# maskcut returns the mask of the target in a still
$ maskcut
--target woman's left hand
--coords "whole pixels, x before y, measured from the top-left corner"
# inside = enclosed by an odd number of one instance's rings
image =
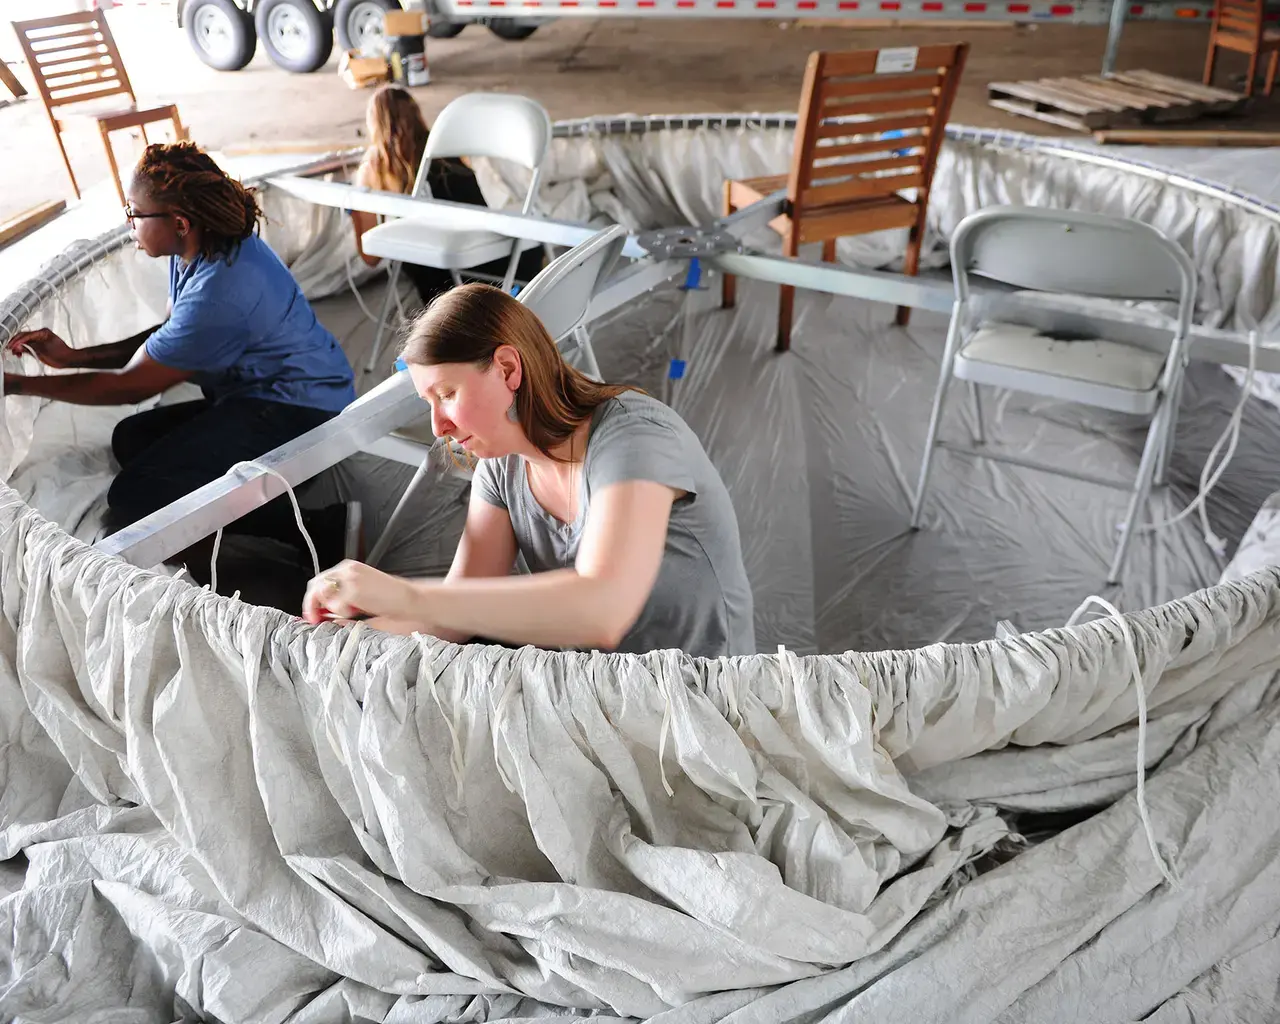
[[[415,592],[413,584],[408,581],[382,572],[361,562],[347,560],[322,573],[310,581],[304,599],[302,613],[307,622],[314,624],[333,619],[347,620],[359,617],[367,617],[405,620],[413,618]]]

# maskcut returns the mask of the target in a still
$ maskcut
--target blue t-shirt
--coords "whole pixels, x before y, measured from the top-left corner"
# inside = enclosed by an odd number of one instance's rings
[[[145,342],[146,355],[164,366],[191,373],[195,383],[215,402],[231,397],[255,398],[338,412],[355,399],[353,371],[337,340],[318,320],[288,268],[256,234],[245,240],[231,260],[199,257],[187,266],[173,256],[170,265],[171,317]]]

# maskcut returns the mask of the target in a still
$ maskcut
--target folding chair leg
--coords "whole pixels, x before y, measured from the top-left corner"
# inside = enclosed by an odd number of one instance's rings
[[[381,309],[373,348],[363,372],[368,373],[374,370],[378,362],[381,352],[388,320],[395,301],[397,287],[402,265],[399,261],[394,261],[389,269],[387,285]]]
[[[503,291],[509,295],[512,291],[514,280],[521,254],[521,245],[520,240],[515,240],[513,244],[512,251],[503,279],[501,287]]]
[[[736,277],[726,272],[722,278],[722,287],[721,308],[732,308],[736,302]],[[726,217],[735,212],[735,208],[730,199],[730,183],[726,181],[724,186],[723,212]]]
[[[73,189],[76,199],[82,198],[80,189],[59,130],[55,125],[54,130],[55,138]]]
[[[960,316],[953,315],[935,394],[927,434],[921,469],[916,492],[913,500],[910,525],[912,529],[918,529],[928,485],[948,387],[950,382],[954,363],[953,347],[960,328]]]
[[[1161,405],[1152,421],[1144,448],[1122,532],[1108,573],[1107,584],[1117,584],[1134,535],[1139,526],[1139,519],[1148,499],[1160,452],[1162,438],[1167,430],[1171,404],[1166,400]]]
[[[1176,427],[1178,419],[1183,387],[1183,378],[1179,376],[1174,393],[1169,397],[1170,413],[1167,426],[1162,434],[1160,444],[1160,456],[1157,464],[1153,482],[1154,486],[1161,486],[1166,482],[1175,444]]]
[[[580,325],[573,330],[573,334],[578,346],[581,357],[581,371],[588,376],[597,381],[603,381],[603,379],[598,362],[596,358],[588,329]]]
[[[924,221],[925,213],[922,209],[918,223],[911,228],[905,255],[903,273],[908,276],[916,276],[918,271],[921,243],[924,231]],[[896,310],[895,323],[899,326],[908,326],[910,317],[910,307],[900,306]]]
[[[105,126],[100,124],[100,132],[106,153],[109,166],[122,208],[127,202],[118,167],[111,143],[110,133]]]
[[[970,380],[969,385],[970,395],[976,422],[974,434],[975,445],[984,445],[986,441],[981,397],[979,386]]]
[[[1203,77],[1203,84],[1208,85],[1212,83],[1215,68],[1216,58],[1216,44],[1211,40],[1208,47]]]
[[[375,568],[389,548],[396,527],[408,505],[409,500],[430,470],[430,458],[428,454],[420,464],[398,502],[374,547],[367,556],[367,564]]]
[[[778,326],[775,348],[777,352],[787,352],[790,347],[794,308],[795,290],[794,286],[782,285],[780,289]],[[792,258],[798,256],[798,243],[793,230],[784,238],[783,255]]]

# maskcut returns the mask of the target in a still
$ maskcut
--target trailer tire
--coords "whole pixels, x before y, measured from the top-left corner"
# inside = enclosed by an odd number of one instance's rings
[[[333,9],[335,31],[339,48],[344,52],[359,49],[370,33],[382,35],[382,16],[386,11],[401,10],[401,4],[396,0],[338,0]]]
[[[251,62],[257,46],[257,35],[252,17],[229,0],[190,0],[184,11],[184,25],[189,43],[199,59],[208,66],[221,71],[239,71]]]
[[[457,23],[435,18],[429,20],[427,33],[429,37],[440,39],[452,38],[458,35],[465,27],[465,23]]]
[[[534,25],[522,24],[511,18],[494,18],[489,21],[488,29],[500,38],[510,41],[519,41],[527,38],[535,32],[538,26]]]
[[[285,70],[296,73],[312,73],[326,64],[333,50],[333,34],[331,20],[317,8],[311,0],[261,0],[256,6],[254,17],[259,38],[273,63]]]

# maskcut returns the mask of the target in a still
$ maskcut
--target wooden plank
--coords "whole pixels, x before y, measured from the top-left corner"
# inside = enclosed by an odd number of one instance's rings
[[[16,77],[3,60],[0,60],[0,83],[16,98],[21,98],[27,94],[27,90]]]
[[[1228,147],[1280,147],[1280,131],[1169,129],[1105,129],[1094,132],[1095,141],[1106,144],[1157,145],[1197,147],[1223,146]]]
[[[1113,73],[1113,77],[1129,83],[1208,102],[1217,101],[1234,104],[1244,100],[1244,95],[1144,70]]]
[[[1100,109],[1098,105],[1080,98],[1066,95],[1047,86],[1042,82],[1000,82],[988,84],[988,100],[995,99],[1007,100],[1012,99],[1028,101],[1034,104],[1052,106],[1068,113],[1082,116],[1095,112]]]
[[[1017,100],[989,99],[988,105],[1002,110],[1082,132],[1087,132],[1092,129],[1080,118],[1039,108],[1033,103],[1022,102]]]
[[[1092,86],[1105,89],[1112,95],[1125,97],[1130,104],[1136,106],[1152,106],[1164,108],[1193,105],[1193,101],[1183,97],[1179,97],[1100,76],[1089,75],[1082,77],[1082,81]]]
[[[926,115],[906,117],[885,118],[839,123],[825,123],[819,126],[816,133],[817,139],[844,138],[890,131],[927,128],[932,120]]]
[[[0,224],[0,249],[5,246],[41,226],[60,214],[66,207],[66,200],[56,200],[43,203],[16,216]]]
[[[823,79],[821,89],[824,102],[834,99],[869,95],[929,91],[936,89],[941,85],[941,76],[936,71],[923,74],[893,74],[849,80],[835,79]]]
[[[929,94],[919,94],[898,97],[893,96],[828,105],[821,108],[822,119],[855,116],[869,114],[919,112],[930,110],[936,105],[936,97]]]

